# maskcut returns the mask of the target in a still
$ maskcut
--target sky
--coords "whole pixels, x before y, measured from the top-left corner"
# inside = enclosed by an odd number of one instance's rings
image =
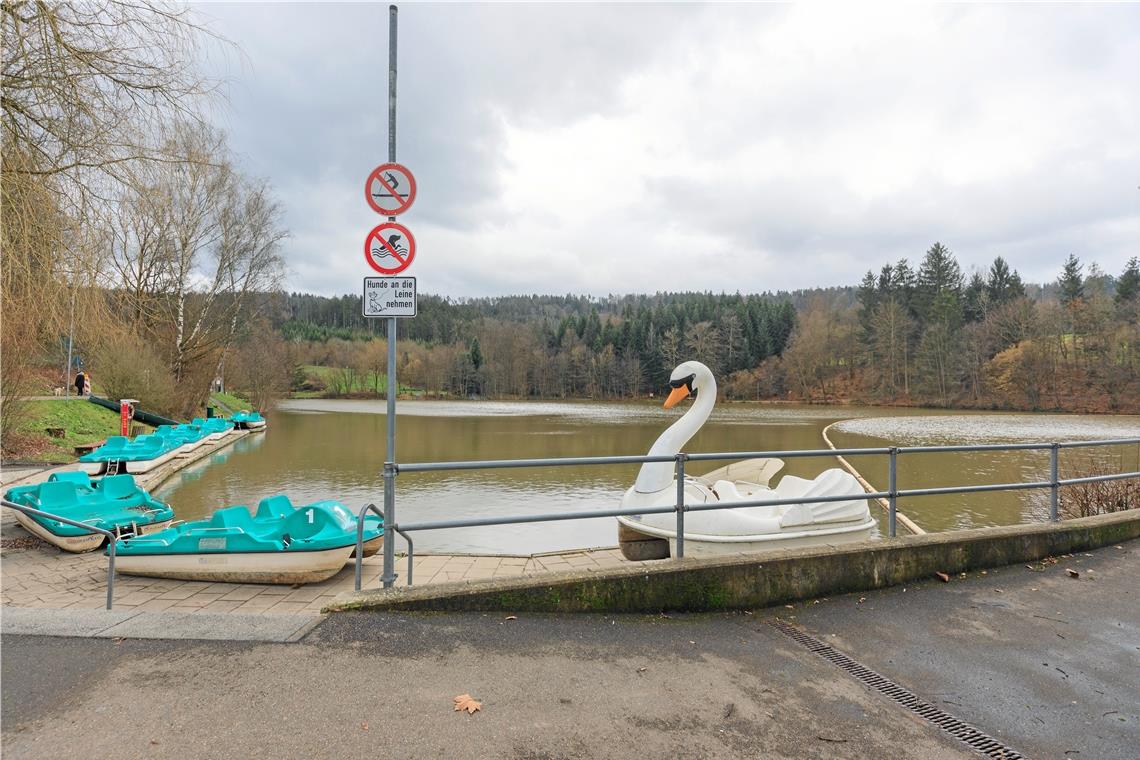
[[[666,291],[758,292],[856,284],[865,272],[906,256],[914,264],[936,240],[951,248],[968,274],[1002,255],[1028,282],[1053,282],[1069,253],[1118,275],[1140,246],[1140,5],[706,5],[401,4],[399,11],[397,160],[416,174],[418,198],[400,218],[417,242],[415,261],[403,274],[418,277],[418,292],[460,297],[539,293],[601,295]],[[328,295],[360,292],[362,277],[375,274],[364,261],[364,239],[383,219],[364,202],[365,178],[387,155],[388,4],[249,4],[196,5],[201,20],[241,50],[207,49],[206,70],[226,79],[227,98],[213,112],[248,174],[269,179],[284,210],[287,289]]]

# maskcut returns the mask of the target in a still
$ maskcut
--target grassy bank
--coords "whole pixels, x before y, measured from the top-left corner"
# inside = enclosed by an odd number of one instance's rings
[[[20,460],[63,463],[75,460],[74,447],[92,443],[120,433],[120,414],[83,399],[27,401],[26,419],[18,430],[18,446],[12,457]],[[62,430],[62,437],[52,437],[47,430]]]

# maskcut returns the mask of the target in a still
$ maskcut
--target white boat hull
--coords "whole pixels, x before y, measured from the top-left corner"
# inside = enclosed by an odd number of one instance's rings
[[[373,539],[364,542],[362,554],[364,558],[370,557],[376,554],[382,549],[384,541],[384,535],[382,534]],[[353,550],[351,557],[355,557],[355,546]]]
[[[105,536],[96,532],[75,536],[60,536],[53,533],[29,516],[18,510],[13,510],[17,521],[23,528],[33,535],[65,551],[72,553],[82,553],[96,550],[104,544]],[[161,522],[143,526],[139,526],[139,533],[143,535],[165,529],[171,525],[171,519]]]
[[[129,461],[124,462],[126,468],[126,472],[132,474],[140,474],[148,472],[164,464],[182,453],[182,448],[180,447],[152,459],[143,460]]]
[[[282,584],[312,583],[326,580],[341,571],[356,547],[353,545],[315,552],[274,552],[147,555],[117,556],[116,571],[125,574],[186,580],[239,583]]]
[[[818,546],[831,546],[868,540],[873,537],[877,524],[873,518],[868,517],[865,521],[824,525],[814,529],[788,530],[767,534],[728,536],[684,533],[684,553],[686,557],[709,557]],[[668,540],[670,556],[677,556],[676,532],[665,530],[624,517],[617,517],[618,522],[627,530],[652,539]]]

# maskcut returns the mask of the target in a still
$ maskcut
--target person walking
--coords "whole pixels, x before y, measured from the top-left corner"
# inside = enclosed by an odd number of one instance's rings
[[[76,389],[76,396],[83,396],[86,383],[86,376],[83,371],[79,371],[75,378],[74,385]]]

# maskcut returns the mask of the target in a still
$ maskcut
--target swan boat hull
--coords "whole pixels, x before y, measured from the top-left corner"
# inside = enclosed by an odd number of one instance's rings
[[[873,536],[877,523],[872,517],[862,522],[822,526],[814,529],[782,531],[778,533],[730,536],[689,533],[684,533],[685,557],[715,557],[795,548],[832,546],[868,540]],[[624,556],[631,560],[659,559],[677,555],[676,532],[644,524],[633,518],[618,517],[620,545]],[[664,553],[667,541],[668,553]],[[649,552],[656,556],[645,556]]]

